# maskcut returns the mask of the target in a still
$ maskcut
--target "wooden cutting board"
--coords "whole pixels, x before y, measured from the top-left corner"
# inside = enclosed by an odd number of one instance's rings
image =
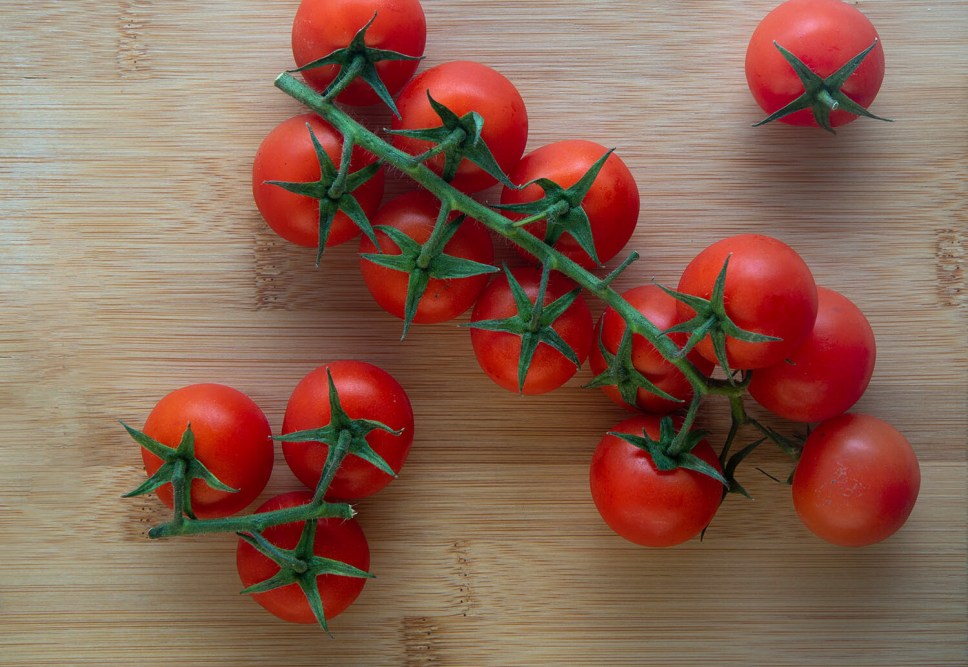
[[[311,252],[285,244],[268,231],[251,202],[248,173],[255,148],[271,127],[300,109],[271,84],[291,64],[288,39],[296,1],[81,0],[5,5],[0,33],[0,296],[4,322],[0,338],[0,665],[960,665],[968,663],[965,241],[967,6],[965,2],[857,2],[883,37],[889,73],[872,110],[897,122],[859,121],[832,135],[780,125],[750,128],[762,116],[746,89],[742,65],[748,36],[775,1],[731,2],[560,0],[425,1],[429,32],[426,67],[456,58],[487,62],[514,81],[529,105],[530,149],[563,138],[586,138],[616,148],[638,180],[644,209],[631,248],[643,256],[621,279],[620,288],[654,280],[672,285],[688,259],[711,241],[738,232],[772,233],[800,250],[821,283],[848,294],[868,314],[877,334],[879,358],[872,386],[857,408],[889,420],[911,438],[922,463],[923,491],[909,523],[889,541],[860,551],[835,548],[813,538],[797,521],[786,489],[755,469],[783,478],[790,463],[771,449],[756,453],[743,478],[755,501],[729,498],[704,540],[660,551],[640,549],[611,534],[593,509],[587,485],[589,457],[600,436],[626,414],[597,392],[581,389],[587,370],[556,394],[524,399],[497,388],[478,371],[466,330],[450,325],[417,327],[400,343],[400,322],[376,308],[358,276],[354,247],[335,248],[316,271]],[[145,530],[166,517],[156,499],[120,499],[143,478],[139,453],[116,420],[140,425],[156,400],[173,388],[199,381],[225,382],[252,395],[278,430],[289,391],[312,367],[336,358],[364,358],[389,370],[409,391],[418,418],[415,446],[399,481],[358,506],[377,574],[352,608],[332,622],[333,640],[314,628],[279,622],[239,592],[232,535],[150,542]],[[280,456],[266,496],[299,487]],[[714,404],[702,419],[722,442],[725,411]]]

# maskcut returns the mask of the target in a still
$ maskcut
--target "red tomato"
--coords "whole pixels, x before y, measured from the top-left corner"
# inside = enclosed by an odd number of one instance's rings
[[[482,369],[496,384],[510,391],[531,394],[545,393],[561,386],[576,374],[578,367],[558,350],[545,343],[539,343],[535,351],[523,387],[519,387],[518,371],[522,348],[522,336],[514,333],[471,328],[471,339],[476,358]],[[594,325],[589,307],[581,295],[552,323],[552,328],[571,349],[582,364],[587,357],[592,341]],[[490,283],[479,298],[472,313],[471,322],[509,318],[518,314],[518,308],[506,276],[502,274]],[[533,305],[537,300],[542,272],[531,267],[512,269],[512,274],[520,284]],[[574,284],[562,274],[551,273],[543,302],[546,306],[575,288]]]
[[[719,481],[709,475],[681,467],[665,471],[659,470],[648,452],[614,435],[606,434],[595,449],[590,468],[590,483],[593,500],[600,514],[609,527],[622,537],[636,544],[651,547],[668,547],[682,543],[698,535],[712,520],[721,502],[723,487]],[[641,436],[644,430],[652,440],[660,436],[660,418],[652,415],[640,415],[619,423],[610,431]],[[722,474],[722,469],[715,453],[707,441],[701,440],[691,452]]]
[[[201,519],[229,516],[242,510],[254,501],[264,489],[270,477],[274,460],[274,448],[269,423],[262,410],[248,397],[238,390],[219,384],[194,384],[173,391],[159,401],[148,416],[142,432],[163,444],[176,449],[189,423],[193,432],[195,457],[221,482],[238,491],[234,493],[215,489],[200,479],[193,479],[191,487],[191,503],[194,514]],[[147,474],[152,475],[163,465],[160,458],[142,448],[142,454]],[[158,496],[168,507],[173,507],[172,484],[165,484],[156,490]]]
[[[471,307],[490,279],[487,273],[464,278],[444,279],[430,278],[412,321],[418,323],[437,323],[452,320]],[[420,244],[424,244],[430,237],[440,210],[441,203],[428,192],[420,190],[403,194],[385,204],[371,221],[374,227],[378,225],[392,227],[403,232]],[[367,287],[381,308],[400,318],[404,319],[410,274],[381,266],[363,258],[360,262],[361,271]],[[477,221],[467,219],[443,248],[447,255],[471,260],[489,265],[494,259],[493,243],[489,231]],[[400,251],[384,232],[377,230],[376,234],[382,253],[397,255]],[[361,238],[360,253],[376,253],[377,249],[368,237]]]
[[[804,525],[817,536],[831,543],[844,546],[865,546],[879,542],[893,535],[907,520],[916,502],[920,486],[920,468],[914,450],[904,436],[890,425],[874,417],[858,414],[844,414],[819,424],[807,438],[793,478],[792,491],[795,509]]]
[[[589,221],[596,254],[600,262],[604,263],[615,257],[625,246],[631,237],[637,224],[640,207],[640,198],[635,180],[625,163],[614,152],[607,160],[581,203]],[[509,174],[513,183],[524,184],[539,178],[546,178],[567,189],[575,184],[608,151],[605,147],[593,142],[581,140],[565,140],[543,146],[525,156]],[[553,246],[572,260],[589,269],[597,265],[570,233],[563,233]],[[503,188],[501,198],[501,205],[516,204],[540,200],[545,194],[538,183],[519,190]],[[526,226],[527,230],[540,238],[544,238],[548,227],[544,220]]]
[[[818,315],[812,331],[804,343],[791,353],[788,360],[754,372],[748,391],[758,403],[777,415],[794,421],[807,422],[823,421],[848,411],[866,391],[874,369],[876,353],[874,333],[866,317],[850,300],[830,289],[818,287]]]
[[[527,142],[528,130],[528,118],[524,100],[511,82],[500,73],[480,63],[463,61],[455,61],[442,64],[425,71],[412,80],[402,91],[396,101],[400,114],[392,123],[392,130],[436,128],[442,125],[441,120],[428,99],[428,94],[459,117],[476,111],[484,120],[481,137],[502,170],[507,173],[522,156]],[[495,184],[496,180],[475,164],[465,158],[459,165],[450,185],[466,193],[477,192]],[[433,146],[429,142],[402,136],[393,136],[393,146],[413,155],[421,154]],[[444,156],[439,154],[426,162],[428,166],[438,174],[442,173]]]
[[[297,67],[301,67],[349,46],[356,34],[373,19],[365,34],[365,43],[368,48],[397,52],[409,56],[419,57],[423,55],[426,38],[426,20],[419,0],[302,0],[296,12],[292,30],[292,51]],[[380,60],[375,63],[376,71],[392,98],[412,76],[419,64],[419,60]],[[378,103],[380,99],[369,85],[357,78],[336,99],[340,102],[351,105],[369,105]],[[320,91],[325,90],[338,74],[340,68],[334,64],[303,71],[303,76],[310,85]]]
[[[282,430],[283,434],[324,427],[331,422],[327,369],[331,372],[342,408],[350,418],[376,421],[402,433],[396,435],[380,429],[373,430],[366,437],[367,443],[398,473],[407,458],[414,436],[414,420],[412,406],[404,389],[390,374],[378,367],[362,361],[342,360],[323,365],[307,374],[294,389],[287,404]],[[353,500],[371,495],[386,486],[394,478],[358,456],[347,456],[325,494],[328,500]],[[316,489],[330,446],[319,442],[284,442],[282,448],[287,463],[297,477],[311,489]]]
[[[746,75],[750,90],[760,107],[770,115],[804,94],[805,87],[799,76],[777,48],[774,42],[796,56],[821,79],[826,79],[879,39],[877,32],[869,20],[852,4],[838,0],[788,0],[777,7],[766,16],[754,31],[746,55]],[[873,102],[884,77],[885,61],[880,41],[847,79],[840,90],[852,101],[865,108]],[[778,119],[787,124],[803,126],[818,126],[811,109],[804,109]],[[831,127],[841,126],[856,119],[857,115],[841,109],[830,111],[829,122]]]
[[[693,397],[694,390],[689,380],[646,339],[637,334],[632,337],[631,361],[634,368],[660,389],[683,402],[671,401],[645,389],[638,388],[635,407],[647,413],[662,415],[687,406]],[[656,285],[645,285],[627,289],[621,296],[660,330],[666,330],[681,322],[676,300]],[[627,327],[626,322],[617,311],[608,306],[597,323],[596,337],[610,354],[615,354],[618,350]],[[592,344],[589,360],[591,371],[597,375],[605,371],[608,365],[597,344]],[[617,404],[630,409],[615,384],[601,387],[605,394]],[[689,358],[703,374],[708,375],[712,372],[713,364],[694,353]],[[682,346],[688,337],[684,334],[669,334],[673,341]]]
[[[692,260],[683,272],[678,288],[679,292],[710,300],[716,279],[728,257],[729,263],[725,283],[724,300],[726,313],[740,329],[782,339],[778,341],[748,342],[726,336],[726,356],[731,370],[745,370],[769,366],[782,362],[806,340],[813,327],[817,312],[817,291],[814,279],[804,260],[789,246],[774,238],[753,234],[745,234],[727,238],[710,245]],[[695,346],[700,355],[714,363],[718,362],[711,339],[707,336]],[[687,320],[695,315],[693,308],[679,302],[680,316]]]
[[[313,549],[314,555],[343,562],[364,571],[370,567],[370,555],[366,538],[356,519],[318,519]],[[254,600],[273,615],[288,622],[309,624],[318,622],[299,584],[294,583],[252,595]],[[340,614],[356,600],[364,587],[366,578],[324,574],[316,578],[325,618],[330,620]],[[267,580],[279,572],[279,565],[240,538],[237,548],[237,569],[244,588]],[[303,531],[303,521],[266,528],[262,535],[270,542],[281,549],[294,549]],[[257,512],[267,512],[306,504],[311,501],[312,493],[297,491],[274,496],[259,508]]]
[[[319,182],[321,175],[320,165],[307,127],[308,123],[335,167],[339,168],[341,162],[342,136],[322,119],[312,114],[303,114],[284,121],[270,132],[262,142],[255,156],[252,177],[253,195],[258,209],[271,228],[281,237],[300,246],[317,248],[319,240],[319,201],[313,197],[293,193],[265,181],[301,182]],[[383,197],[384,175],[382,169],[372,178],[352,192],[368,218],[375,213]],[[330,247],[346,242],[359,234],[359,229],[343,211],[336,213],[325,247]],[[353,149],[351,171],[355,171],[373,162],[376,158],[358,148]]]

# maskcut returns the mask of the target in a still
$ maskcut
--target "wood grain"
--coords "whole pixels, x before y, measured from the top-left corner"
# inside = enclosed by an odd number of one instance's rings
[[[587,489],[587,464],[596,441],[625,414],[600,395],[581,390],[584,374],[554,395],[523,399],[496,388],[478,371],[465,330],[448,325],[417,327],[399,343],[400,323],[375,307],[357,274],[353,247],[334,249],[316,271],[310,253],[276,240],[253,209],[248,182],[252,154],[269,128],[300,109],[270,84],[290,64],[289,29],[297,2],[79,1],[5,6],[0,34],[0,304],[0,665],[32,665],[962,665],[968,663],[968,466],[966,462],[966,89],[968,5],[961,1],[856,3],[878,27],[888,59],[888,78],[872,110],[897,122],[858,121],[834,136],[781,126],[750,127],[760,116],[742,78],[746,38],[774,2],[425,0],[430,35],[424,67],[458,58],[494,65],[517,84],[529,106],[531,148],[576,135],[616,147],[638,179],[644,212],[631,246],[643,255],[618,286],[653,280],[672,284],[687,260],[708,242],[739,231],[769,232],[798,248],[822,283],[846,293],[867,312],[878,336],[878,368],[859,409],[887,418],[910,437],[923,464],[923,493],[909,523],[894,538],[872,548],[848,551],[820,543],[799,526],[786,491],[753,468],[784,476],[790,467],[778,452],[757,452],[744,481],[757,500],[727,502],[704,541],[661,552],[638,549],[610,533],[596,514]],[[142,477],[139,453],[116,422],[140,423],[164,392],[194,381],[224,382],[250,393],[278,429],[288,394],[300,377],[325,359],[366,358],[393,373],[411,393],[419,426],[413,452],[398,482],[358,506],[378,577],[333,625],[335,641],[311,627],[286,625],[238,594],[233,538],[226,536],[152,542],[144,532],[165,515],[154,499],[120,500]],[[267,495],[297,486],[280,456]],[[704,418],[709,429],[724,434],[724,410],[714,405]]]

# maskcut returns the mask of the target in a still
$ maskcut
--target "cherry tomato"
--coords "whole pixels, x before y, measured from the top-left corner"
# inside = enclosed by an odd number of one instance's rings
[[[605,434],[593,454],[590,470],[591,493],[597,509],[608,526],[620,536],[636,544],[651,547],[668,547],[682,543],[698,535],[712,520],[721,502],[723,486],[719,481],[709,475],[681,467],[665,471],[659,470],[648,452],[614,435]],[[609,431],[640,436],[645,432],[652,440],[660,437],[660,418],[653,415],[639,415],[621,422]],[[715,453],[707,441],[701,440],[691,452],[722,474],[722,469]]]
[[[194,455],[219,481],[235,489],[236,493],[215,489],[201,479],[193,479],[191,486],[191,504],[193,513],[200,519],[224,517],[237,513],[252,503],[264,489],[270,477],[274,460],[274,448],[269,423],[264,413],[248,396],[233,388],[218,384],[194,384],[173,391],[162,398],[150,412],[142,432],[173,449],[178,446],[189,423],[194,437]],[[160,458],[142,447],[142,454],[147,475],[152,476],[163,465]],[[166,484],[155,490],[158,496],[168,507],[173,507],[172,485]]]
[[[294,193],[265,181],[300,182],[317,182],[321,176],[320,166],[307,126],[307,122],[334,166],[338,169],[341,163],[342,137],[333,127],[314,114],[303,114],[283,121],[266,136],[255,155],[252,176],[253,195],[258,209],[270,227],[280,236],[288,241],[302,246],[316,248],[319,241],[319,201],[312,197]],[[352,192],[368,218],[376,212],[383,198],[384,176],[382,168],[375,176]],[[339,245],[357,236],[360,230],[343,211],[335,215],[325,247]],[[376,158],[360,149],[354,148],[351,163],[351,171],[355,171],[373,162]]]
[[[872,103],[883,80],[885,68],[884,54],[877,32],[869,20],[853,4],[836,0],[787,0],[771,11],[756,28],[748,45],[745,68],[749,87],[756,101],[766,113],[772,114],[802,95],[805,89],[801,79],[773,42],[792,53],[820,78],[825,79],[839,70],[853,58],[878,41],[840,89],[849,98],[865,109]],[[787,124],[801,126],[818,126],[817,120],[808,107],[778,119]],[[830,127],[841,126],[856,119],[858,115],[839,108],[829,112]]]
[[[874,333],[866,317],[849,299],[830,289],[818,287],[818,316],[812,331],[804,343],[791,353],[788,360],[755,372],[749,386],[749,393],[757,402],[775,414],[790,420],[805,422],[824,421],[847,411],[861,398],[869,383],[874,369],[876,353]]]
[[[470,308],[488,283],[489,274],[482,274],[463,278],[445,279],[430,278],[412,321],[418,323],[437,323],[452,320]],[[397,197],[385,204],[371,221],[374,226],[387,226],[400,230],[422,245],[430,238],[440,210],[440,201],[425,191],[412,191]],[[410,274],[381,266],[362,257],[360,263],[361,271],[367,287],[381,308],[399,318],[404,319]],[[444,247],[444,254],[490,265],[494,258],[493,244],[489,231],[477,221],[469,219],[464,221],[454,235]],[[382,253],[400,255],[400,251],[384,232],[378,230],[376,234]],[[360,253],[376,253],[377,249],[368,237],[361,238]]]
[[[419,57],[423,55],[426,38],[426,22],[419,0],[302,0],[296,12],[292,29],[292,51],[297,67],[301,67],[349,46],[358,31],[372,21],[365,34],[365,43],[368,48],[397,52],[409,56]],[[419,60],[394,60],[386,59],[375,62],[375,69],[391,97],[397,94],[416,71]],[[350,105],[361,106],[376,104],[381,100],[369,85],[360,79],[356,79],[336,97],[337,101]],[[320,91],[325,90],[339,73],[339,66],[328,65],[304,70],[303,75],[309,85]]]
[[[723,239],[707,247],[688,264],[681,277],[677,291],[710,300],[716,279],[728,257],[729,263],[725,281],[724,300],[726,312],[736,326],[743,330],[781,339],[777,341],[749,342],[725,336],[726,356],[731,370],[745,370],[769,366],[782,362],[807,339],[813,327],[817,311],[817,290],[813,276],[805,262],[792,248],[775,238],[753,234],[744,234]],[[695,346],[700,355],[714,363],[718,362],[711,339],[707,336]],[[687,320],[696,314],[692,308],[680,301],[680,316]]]
[[[682,402],[671,401],[643,388],[638,389],[635,407],[645,412],[660,415],[687,407],[693,397],[694,389],[686,376],[662,356],[660,352],[645,338],[637,334],[632,336],[631,349],[631,360],[634,368],[656,386]],[[621,296],[660,330],[666,330],[681,322],[676,300],[656,285],[645,285],[627,289]],[[612,307],[607,307],[598,321],[595,340],[600,340],[608,352],[614,355],[618,350],[627,328],[625,320]],[[589,358],[590,369],[597,375],[605,371],[608,365],[598,345],[593,343]],[[609,385],[601,387],[605,394],[618,405],[632,409],[623,399],[616,385]],[[714,365],[697,354],[691,354],[689,358],[703,374],[708,375],[712,372]],[[686,341],[686,334],[674,333],[669,336],[681,347]]]
[[[346,563],[365,572],[370,566],[370,554],[366,538],[356,519],[318,519],[313,549],[314,555]],[[277,617],[288,622],[308,624],[317,622],[304,593],[298,584],[294,583],[260,593],[253,593],[252,597],[258,604]],[[366,578],[324,574],[316,578],[325,617],[329,621],[344,611],[357,599],[366,582]],[[236,558],[237,570],[244,588],[267,580],[279,572],[279,565],[241,538],[238,543]],[[303,521],[269,527],[262,534],[271,543],[283,549],[294,549],[303,531]],[[275,496],[258,508],[257,512],[267,512],[307,504],[312,500],[312,493],[297,491]]]
[[[879,542],[893,535],[907,520],[916,502],[920,486],[920,469],[916,454],[907,439],[892,426],[872,416],[848,413],[824,422],[817,426],[807,438],[792,481],[792,492],[795,509],[804,525],[817,536],[831,543],[844,546],[865,546]]]
[[[616,154],[612,152],[580,204],[588,218],[595,250],[600,262],[604,263],[615,257],[625,246],[631,237],[637,224],[640,206],[640,198],[635,180],[627,166]],[[547,178],[563,188],[570,188],[608,151],[605,147],[593,142],[581,140],[565,140],[543,146],[525,156],[510,173],[511,181],[516,184],[524,184],[539,178]],[[552,246],[587,269],[595,267],[595,262],[570,233],[564,232]],[[517,204],[539,200],[546,194],[539,184],[533,184],[519,190],[504,187],[501,197],[501,204]],[[528,225],[525,229],[540,238],[545,238],[547,227],[545,220]]]
[[[331,415],[327,369],[332,375],[342,409],[351,418],[377,421],[401,433],[397,435],[380,429],[373,430],[365,437],[370,446],[398,474],[406,459],[414,437],[414,420],[412,406],[404,389],[389,373],[378,367],[362,361],[342,360],[320,366],[306,375],[293,390],[287,405],[282,428],[283,434],[324,427],[331,422]],[[346,456],[325,494],[328,500],[352,500],[369,496],[383,488],[394,478],[360,457]],[[286,462],[298,479],[311,489],[316,489],[330,446],[320,442],[284,442],[282,447]]]
[[[460,117],[472,112],[478,113],[483,119],[482,139],[489,149],[499,167],[506,173],[517,163],[525,150],[528,134],[528,117],[524,101],[514,85],[500,73],[480,63],[464,61],[453,61],[436,66],[421,73],[406,86],[396,100],[400,115],[392,121],[392,130],[411,130],[441,127],[442,121],[428,99],[428,95]],[[465,193],[477,192],[495,184],[496,180],[475,164],[464,158],[459,164],[451,185]],[[394,146],[413,155],[418,155],[433,147],[426,141],[397,135],[393,139]],[[438,174],[443,172],[444,156],[439,154],[427,161],[427,165]]]

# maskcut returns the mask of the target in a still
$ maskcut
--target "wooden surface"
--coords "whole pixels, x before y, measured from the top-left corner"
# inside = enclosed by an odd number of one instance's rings
[[[967,660],[965,224],[967,8],[963,1],[857,3],[880,30],[888,62],[886,82],[871,110],[897,122],[858,121],[835,136],[780,125],[751,129],[761,115],[745,87],[743,61],[748,35],[774,2],[426,0],[429,34],[425,67],[452,59],[476,59],[498,68],[518,85],[530,109],[530,147],[576,136],[616,147],[638,179],[644,209],[631,247],[643,255],[619,286],[654,280],[673,285],[686,261],[707,243],[734,232],[773,233],[803,253],[821,283],[845,292],[866,311],[877,333],[879,359],[871,388],[857,408],[889,420],[909,436],[922,462],[923,491],[909,523],[887,543],[858,551],[820,543],[797,523],[787,490],[754,469],[784,477],[790,466],[779,453],[763,449],[746,468],[744,481],[756,500],[729,499],[704,540],[661,551],[642,550],[613,535],[597,516],[586,485],[589,457],[601,434],[626,414],[601,394],[580,389],[588,370],[555,395],[523,399],[493,386],[476,368],[466,330],[449,325],[416,328],[400,343],[400,323],[374,306],[358,275],[352,246],[331,251],[318,271],[309,252],[284,244],[266,229],[250,199],[248,170],[258,142],[275,124],[300,110],[270,83],[290,62],[288,35],[296,1],[81,0],[4,5],[0,34],[0,304],[0,665],[963,665]],[[278,430],[288,393],[306,371],[337,357],[369,359],[393,373],[410,392],[417,416],[417,439],[400,480],[358,507],[378,575],[351,609],[332,623],[333,641],[316,629],[279,622],[238,592],[233,536],[148,541],[145,530],[165,518],[157,500],[119,498],[142,479],[139,454],[116,420],[139,424],[164,392],[195,381],[225,382],[251,394]],[[298,486],[280,456],[267,495]],[[714,403],[702,419],[720,437],[725,433],[723,409]]]

